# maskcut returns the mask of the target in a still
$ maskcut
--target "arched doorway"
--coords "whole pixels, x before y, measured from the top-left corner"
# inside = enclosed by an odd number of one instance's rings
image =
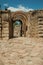
[[[9,38],[19,37],[20,36],[26,37],[26,24],[28,19],[26,15],[23,11],[20,11],[13,13],[11,17],[9,19]],[[19,29],[18,33],[17,30],[15,29]],[[16,31],[17,33],[18,34],[15,33]],[[20,23],[20,27],[19,25]],[[16,23],[17,23],[17,24],[16,25]],[[19,24],[18,25],[18,23],[19,23]],[[20,33],[19,34],[19,32],[20,32]]]
[[[17,20],[13,21],[13,37],[17,38],[15,37],[21,37],[22,35],[22,21],[20,20]]]

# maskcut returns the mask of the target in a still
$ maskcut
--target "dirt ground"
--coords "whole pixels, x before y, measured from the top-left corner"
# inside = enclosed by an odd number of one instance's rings
[[[24,37],[26,38],[22,37],[18,37],[20,38],[15,38],[7,40],[0,40],[0,65],[43,65],[43,38],[32,38]]]

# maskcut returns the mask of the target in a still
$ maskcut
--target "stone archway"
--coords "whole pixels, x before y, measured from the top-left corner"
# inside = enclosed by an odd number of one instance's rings
[[[22,31],[24,34],[24,38],[26,35],[26,27],[27,17],[25,13],[21,11],[19,11],[14,13],[13,13],[11,18],[9,22],[9,38],[13,38],[13,22],[17,21],[15,20],[22,21]]]

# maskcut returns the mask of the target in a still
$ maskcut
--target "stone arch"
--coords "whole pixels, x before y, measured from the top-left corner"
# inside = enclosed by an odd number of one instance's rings
[[[11,39],[13,36],[13,32],[10,31],[13,31],[12,25],[12,21],[18,20],[22,21],[22,25],[23,23],[22,28],[22,29],[24,33],[24,36],[26,36],[26,28],[27,18],[26,13],[21,11],[18,11],[13,13],[11,18],[10,25],[11,29],[10,27],[9,32],[10,34],[9,35]]]

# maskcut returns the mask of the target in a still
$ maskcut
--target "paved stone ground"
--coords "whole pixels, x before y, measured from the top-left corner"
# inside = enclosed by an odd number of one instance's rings
[[[39,38],[40,39],[36,38],[27,38],[21,37],[23,38],[19,37],[21,38],[15,38],[8,40],[0,40],[0,65],[43,65],[43,39]]]

